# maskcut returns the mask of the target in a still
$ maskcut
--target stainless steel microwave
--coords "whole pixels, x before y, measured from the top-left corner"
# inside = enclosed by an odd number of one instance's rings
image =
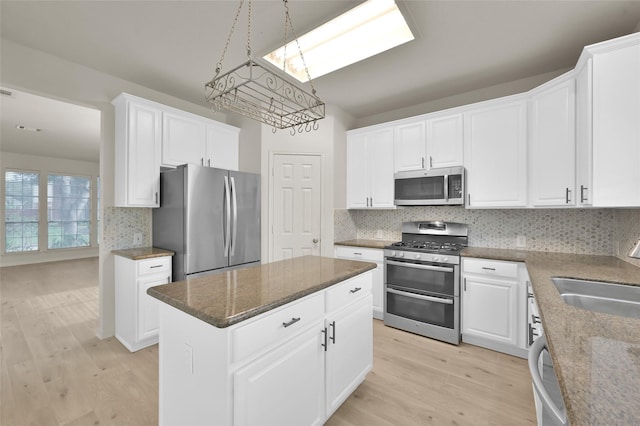
[[[439,168],[427,170],[423,170],[399,172],[394,175],[395,187],[395,205],[402,206],[437,205],[464,205],[465,193],[465,171],[463,167],[453,167],[449,168]]]

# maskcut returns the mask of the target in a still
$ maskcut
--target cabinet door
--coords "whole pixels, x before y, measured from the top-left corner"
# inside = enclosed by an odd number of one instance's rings
[[[213,167],[237,171],[239,158],[239,132],[234,129],[227,129],[221,125],[213,124],[207,124],[206,147],[206,158],[205,165]]]
[[[640,44],[636,41],[633,45],[597,54],[593,58],[593,205],[600,207],[640,207],[640,131]]]
[[[170,283],[172,278],[169,275],[165,276],[160,276],[156,275],[138,280],[138,320],[137,337],[138,341],[151,337],[158,336],[159,326],[158,300],[152,297],[147,294],[147,289],[154,286]]]
[[[126,207],[159,207],[159,184],[161,131],[160,122],[162,112],[146,105],[129,102],[127,106],[128,114],[126,133],[126,156],[126,191]],[[120,173],[118,164],[116,164],[116,173]]]
[[[371,134],[368,139],[369,141],[370,162],[369,177],[371,181],[370,187],[371,207],[386,208],[394,208],[394,163],[393,159],[394,151],[393,145],[394,141],[393,129],[385,129]]]
[[[467,169],[468,207],[525,207],[527,203],[526,134],[526,104],[524,100],[516,100],[508,99],[477,107],[465,114],[464,119],[465,130],[464,135],[465,144],[464,148],[465,162]]]
[[[373,317],[381,320],[383,319],[384,303],[384,270],[383,263],[377,263],[376,269],[372,271],[373,273],[372,293],[373,299]]]
[[[326,355],[326,411],[327,417],[333,413],[362,381],[364,377],[372,368],[373,341],[371,311],[371,296],[368,295],[360,301],[348,306],[328,317],[328,345]]]
[[[531,102],[531,134],[530,155],[532,202],[533,206],[572,206],[576,204],[575,182],[575,158],[576,154],[575,137],[575,79],[570,79],[533,96]]]
[[[243,368],[234,374],[234,388],[233,392],[234,410],[234,425],[271,425],[275,426],[290,425],[321,425],[324,418],[324,356],[322,332],[323,322],[318,322],[315,326],[287,344]]]
[[[440,117],[428,118],[426,122],[426,144],[427,150],[428,168],[463,166],[463,116],[461,112],[457,114],[449,115]]]
[[[518,344],[518,306],[518,281],[498,280],[470,275],[464,277],[463,291],[461,304],[462,308],[462,333],[484,338],[514,346]]]
[[[592,157],[592,131],[591,127],[592,119],[592,72],[591,59],[588,59],[584,66],[580,69],[576,77],[576,174],[577,178],[576,191],[576,201],[579,206],[588,206],[592,204],[592,170],[593,166]]]
[[[366,208],[369,204],[368,200],[370,191],[369,166],[368,147],[366,134],[350,135],[347,141],[347,208]]]
[[[204,121],[164,111],[163,116],[162,155],[162,165],[166,167],[170,167],[188,163],[193,164],[203,165],[205,160],[206,125]]]
[[[394,154],[395,172],[404,171],[425,169],[426,146],[425,141],[425,124],[424,120],[421,120],[395,126]]]

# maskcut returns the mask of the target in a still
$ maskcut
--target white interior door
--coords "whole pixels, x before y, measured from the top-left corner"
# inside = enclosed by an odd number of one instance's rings
[[[321,221],[321,157],[317,155],[299,155],[277,154],[273,156],[272,187],[272,233],[271,260],[275,261],[307,255],[320,255]]]

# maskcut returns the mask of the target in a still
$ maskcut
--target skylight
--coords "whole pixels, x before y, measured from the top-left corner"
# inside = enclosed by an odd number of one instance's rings
[[[298,38],[299,49],[295,40],[263,57],[266,60],[300,81],[305,82],[309,80],[303,64],[306,63],[311,80],[370,57],[412,40],[414,37],[399,9],[393,0],[369,0]],[[286,67],[282,68],[286,53]],[[300,55],[300,49],[304,57],[304,63]]]

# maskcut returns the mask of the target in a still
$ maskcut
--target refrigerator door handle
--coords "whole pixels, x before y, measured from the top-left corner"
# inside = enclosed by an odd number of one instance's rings
[[[234,177],[230,177],[231,184],[232,208],[233,220],[231,221],[232,233],[231,241],[230,246],[230,256],[235,256],[235,250],[237,235],[237,218],[238,214],[237,205],[237,193],[235,185],[235,181]]]
[[[228,176],[224,176],[224,183],[225,205],[226,210],[225,219],[225,224],[224,247],[224,257],[228,257],[229,253],[230,239],[231,214],[230,209],[231,209],[230,194],[229,181]]]

